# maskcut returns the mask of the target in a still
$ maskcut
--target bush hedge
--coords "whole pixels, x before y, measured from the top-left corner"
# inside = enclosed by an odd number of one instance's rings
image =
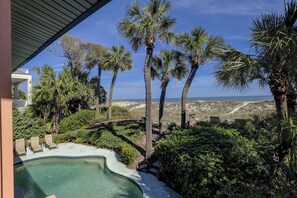
[[[137,151],[130,145],[126,143],[124,143],[120,145],[119,151],[121,158],[120,156],[120,161],[125,164],[132,164],[137,156]]]
[[[93,110],[82,110],[80,111],[75,113],[61,120],[59,133],[63,133],[72,131],[77,130],[85,126],[87,126],[94,122],[95,118],[95,111]]]
[[[282,179],[272,179],[271,174],[275,165],[272,158],[273,148],[270,143],[268,131],[261,131],[251,125],[244,126],[240,130],[234,126],[198,125],[190,129],[176,131],[157,142],[155,153],[161,163],[161,178],[170,184],[185,197],[270,197],[289,197],[293,195],[292,191],[296,193],[296,187],[294,182],[280,182],[284,177],[279,171],[275,173]],[[256,134],[257,133],[262,133],[262,135]]]
[[[16,106],[13,106],[13,138],[16,139],[22,138],[29,139],[34,136],[40,136],[38,137],[44,136],[47,132],[46,123],[44,120],[37,118],[34,117],[30,109],[26,109],[23,113],[19,112]]]

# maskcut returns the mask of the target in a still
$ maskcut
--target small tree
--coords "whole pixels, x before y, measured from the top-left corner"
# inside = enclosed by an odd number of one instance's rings
[[[102,64],[102,60],[104,53],[108,52],[106,51],[108,50],[104,47],[100,45],[93,43],[87,43],[86,45],[86,49],[87,53],[85,58],[86,64],[86,66],[88,69],[92,69],[97,66],[97,73],[96,82],[97,80],[95,92],[96,100],[96,111],[98,116],[100,113],[100,103],[104,103],[99,99],[103,96],[100,95],[104,94],[101,92],[102,88],[101,83],[101,76],[103,67]]]
[[[119,70],[122,72],[132,69],[133,63],[132,57],[130,52],[126,52],[124,46],[112,46],[110,51],[105,54],[104,56],[103,65],[104,63],[106,69],[112,72],[113,76],[110,88],[109,97],[108,116],[108,120],[111,120],[112,115],[112,102],[113,92],[117,76]]]
[[[159,104],[159,132],[162,133],[163,129],[163,120],[164,104],[166,93],[167,87],[169,83],[171,78],[178,79],[176,80],[181,80],[184,78],[188,71],[188,69],[185,63],[184,55],[180,52],[171,50],[172,51],[162,50],[160,56],[155,56],[153,59],[152,75],[153,79],[154,77],[158,78],[161,82],[161,92]]]
[[[191,70],[184,86],[182,94],[181,115],[181,126],[184,127],[186,126],[186,100],[190,87],[198,69],[200,65],[204,64],[211,60],[215,59],[220,53],[221,49],[224,45],[224,42],[222,38],[218,36],[209,36],[205,30],[201,28],[196,26],[191,33],[183,33],[177,36],[177,45],[181,47],[186,55],[189,62],[191,66]]]
[[[68,105],[69,101],[75,98],[79,95],[79,97],[84,97],[86,96],[77,90],[88,90],[89,88],[87,87],[78,80],[71,77],[71,73],[69,68],[65,68],[58,76],[54,71],[49,65],[46,65],[41,68],[41,70],[38,68],[34,69],[39,73],[40,77],[39,83],[36,84],[33,89],[33,101],[32,109],[36,112],[41,114],[45,118],[52,118],[53,128],[53,133],[58,133],[60,121],[63,111],[68,110]],[[52,117],[48,116],[52,115]]]

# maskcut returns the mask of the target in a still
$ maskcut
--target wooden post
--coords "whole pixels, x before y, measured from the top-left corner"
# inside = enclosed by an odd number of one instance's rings
[[[12,60],[11,33],[11,0],[0,0],[0,72],[0,136],[0,189],[0,198],[14,198],[13,163],[13,156],[12,115],[11,83]]]
[[[213,123],[219,124],[220,122],[220,118],[215,116],[210,116],[210,122]]]

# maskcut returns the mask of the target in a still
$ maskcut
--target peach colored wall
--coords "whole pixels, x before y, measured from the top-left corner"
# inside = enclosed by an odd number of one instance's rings
[[[5,198],[13,198],[14,189],[13,170],[13,156],[12,123],[12,101],[11,99],[7,99],[1,98],[0,101],[0,120],[1,144],[1,169],[2,167],[1,174],[2,178],[1,182],[2,190],[2,197]],[[0,76],[1,78],[1,73]]]
[[[12,127],[12,112],[11,89],[11,62],[12,64],[11,55],[12,51],[11,50],[11,0],[0,0],[0,166],[1,170],[0,172],[1,176],[0,185],[0,198],[13,198],[14,196],[13,166],[13,150]]]

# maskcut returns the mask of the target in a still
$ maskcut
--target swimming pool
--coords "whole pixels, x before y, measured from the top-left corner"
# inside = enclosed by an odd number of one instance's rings
[[[29,161],[24,163],[15,165],[15,179],[15,186],[22,188],[25,192],[25,198],[38,197],[45,197],[51,195],[55,195],[59,198],[86,197],[90,198],[101,197],[111,198],[116,197],[139,198],[144,196],[138,185],[129,179],[110,172],[106,166],[104,158],[87,158],[48,158]]]

